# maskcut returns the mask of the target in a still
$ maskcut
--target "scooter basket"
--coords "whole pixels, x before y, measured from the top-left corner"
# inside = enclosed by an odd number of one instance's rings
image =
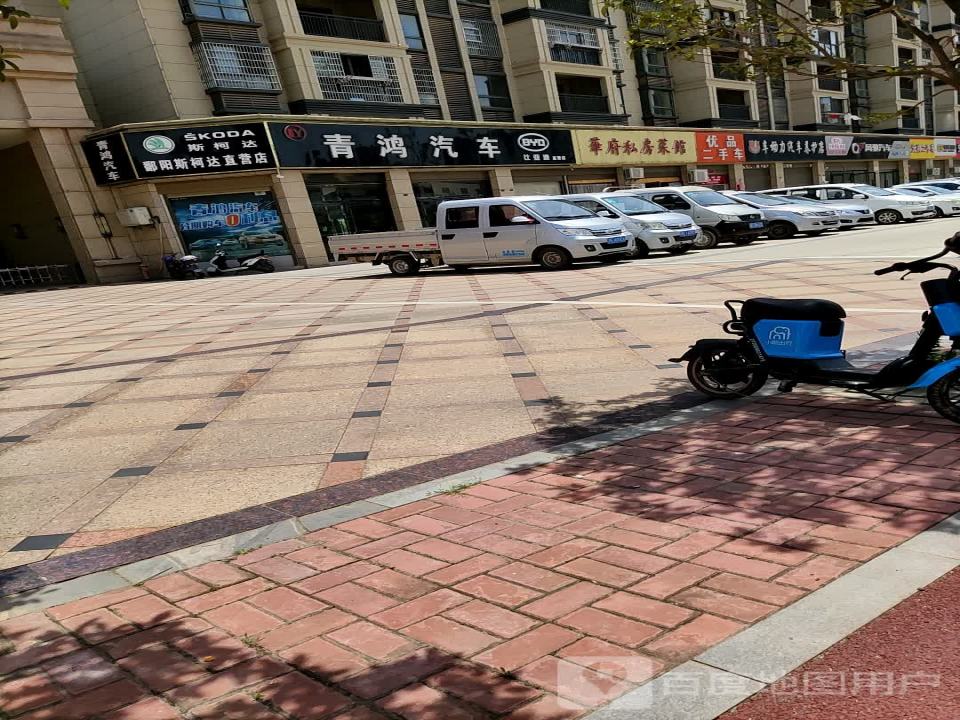
[[[842,321],[831,321],[831,326],[825,335],[822,321],[816,320],[793,320],[761,319],[754,324],[753,331],[765,354],[772,357],[812,360],[841,357],[842,329]],[[839,333],[835,326],[840,323]]]
[[[942,278],[923,282],[921,286],[928,303],[936,316],[945,335],[953,339],[960,338],[960,283]]]

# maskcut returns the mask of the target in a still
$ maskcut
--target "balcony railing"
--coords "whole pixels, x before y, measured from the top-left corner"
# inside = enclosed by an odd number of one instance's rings
[[[740,105],[718,104],[719,116],[721,119],[740,120],[752,120],[750,105]]]
[[[714,78],[722,79],[742,81],[747,79],[747,72],[745,68],[736,64],[716,62],[712,64]]]
[[[369,41],[382,42],[386,40],[382,21],[376,20],[334,15],[309,11],[300,10],[299,13],[305,34],[311,35],[344,38]]]
[[[921,129],[921,123],[920,118],[912,116],[901,116],[900,121],[900,127],[907,129]]]
[[[557,45],[552,45],[550,51],[552,60],[558,62],[565,62],[600,66],[602,63],[600,50],[592,48]]]
[[[817,77],[817,87],[822,90],[841,92],[843,88],[843,82],[840,78],[832,77]]]
[[[562,112],[603,113],[609,113],[609,105],[606,97],[601,95],[591,95],[569,94],[560,93],[559,98]]]
[[[541,8],[545,10],[550,10],[584,16],[591,17],[591,4],[589,0],[541,0]]]

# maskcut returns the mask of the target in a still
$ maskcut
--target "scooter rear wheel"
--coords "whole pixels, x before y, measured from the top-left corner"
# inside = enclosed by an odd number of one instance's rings
[[[752,395],[762,388],[767,381],[768,375],[766,368],[753,365],[737,350],[715,350],[696,357],[689,361],[687,368],[688,379],[697,390],[709,396],[720,399],[733,399]]]
[[[927,391],[928,402],[935,411],[945,418],[956,423],[960,423],[960,369],[956,369],[939,380],[929,387]]]

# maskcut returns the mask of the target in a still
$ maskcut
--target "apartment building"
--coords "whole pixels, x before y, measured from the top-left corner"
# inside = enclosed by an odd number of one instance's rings
[[[89,281],[160,274],[162,252],[189,250],[203,255],[220,237],[242,252],[267,246],[280,266],[325,264],[330,258],[324,239],[338,233],[412,229],[432,225],[437,204],[447,197],[599,189],[612,185],[699,182],[715,186],[758,188],[815,181],[863,180],[887,185],[913,177],[954,173],[955,142],[929,136],[960,135],[960,107],[956,93],[912,79],[855,80],[835,75],[815,60],[773,76],[748,77],[736,66],[749,49],[731,31],[728,45],[684,59],[651,49],[629,52],[625,12],[605,10],[600,0],[87,0],[65,12],[52,0],[25,0],[28,11],[57,18],[37,22],[61,29],[75,52],[74,96],[85,110],[83,127],[98,126],[77,152],[93,213],[83,273]],[[920,64],[923,51],[891,17],[839,16],[834,0],[793,0],[797,9],[823,21],[816,34],[825,55],[842,54],[872,62]],[[903,0],[904,11],[922,27],[951,36],[959,26],[942,0]],[[713,0],[711,13],[729,27],[764,0]],[[871,111],[900,114],[872,128],[860,119]]]

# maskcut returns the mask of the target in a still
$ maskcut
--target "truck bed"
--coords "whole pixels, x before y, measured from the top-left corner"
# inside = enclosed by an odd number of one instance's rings
[[[329,238],[329,247],[337,260],[364,257],[398,251],[412,251],[422,253],[440,253],[435,229],[423,229],[420,230],[394,231],[375,233],[336,235]]]

